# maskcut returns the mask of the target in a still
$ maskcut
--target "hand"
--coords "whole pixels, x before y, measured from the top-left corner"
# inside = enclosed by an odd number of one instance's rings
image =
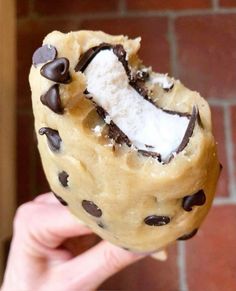
[[[83,290],[94,290],[106,279],[121,269],[130,264],[144,256],[133,254],[109,243],[110,242],[103,241],[78,256],[73,256],[72,252],[63,245],[64,240],[72,237],[81,236],[91,233],[91,230],[81,224],[50,194],[39,195],[34,201],[21,205],[17,211],[14,223],[14,233],[2,289],[7,291],[56,290],[70,291]]]

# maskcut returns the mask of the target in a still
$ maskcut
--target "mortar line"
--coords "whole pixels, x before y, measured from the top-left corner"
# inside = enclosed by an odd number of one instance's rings
[[[177,44],[176,39],[174,21],[175,23],[175,17],[174,17],[171,15],[168,19],[168,39],[170,47],[170,56],[171,74],[173,76],[178,77],[178,66],[177,49]]]
[[[213,202],[214,207],[215,206],[220,205],[236,205],[236,199],[235,197],[231,198],[233,197],[216,197]]]
[[[235,14],[236,12],[236,8],[219,8],[216,10],[215,10],[211,8],[209,9],[191,9],[178,11],[174,11],[173,13],[176,17],[185,16],[195,16],[213,15],[230,14]]]
[[[34,0],[30,0],[32,1],[29,1],[29,16],[31,17],[33,15],[34,11],[34,5],[35,7],[34,3],[35,5]]]
[[[178,241],[180,242],[177,242],[178,256],[177,260],[179,272],[179,291],[188,291],[187,281],[186,268],[186,257],[185,248],[185,244],[186,243]]]
[[[218,12],[219,8],[219,1],[217,0],[212,0],[212,3],[213,11]]]
[[[233,149],[232,134],[231,134],[233,129],[231,123],[229,110],[229,106],[225,104],[224,109],[224,129],[225,133],[226,149],[227,160],[229,175],[229,184],[230,196],[232,199],[236,199],[236,189],[234,177],[234,166],[233,153]]]
[[[226,99],[210,98],[206,100],[208,101],[210,105],[223,106],[227,106],[236,105],[236,98]]]
[[[125,11],[124,15],[120,11],[110,12],[105,12],[85,13],[69,15],[60,15],[40,16],[40,20],[46,21],[51,20],[51,21],[56,20],[68,20],[77,21],[79,17],[82,21],[86,20],[101,19],[108,19],[125,18],[129,17],[132,18],[145,17],[143,18],[150,17],[168,17],[172,16],[176,17],[189,16],[195,16],[220,15],[224,14],[229,15],[229,14],[234,15],[236,14],[236,8],[219,8],[216,12],[212,9],[193,9],[178,11],[167,10],[161,11]],[[18,20],[24,20],[32,17],[27,16],[25,17],[19,17]],[[30,16],[38,17],[38,13],[34,13]]]
[[[38,14],[35,10],[35,0],[31,0],[30,3],[30,11],[29,18],[32,19],[38,19],[39,15]]]
[[[126,1],[124,0],[120,0],[119,3],[119,11],[121,15],[125,15],[126,13]]]

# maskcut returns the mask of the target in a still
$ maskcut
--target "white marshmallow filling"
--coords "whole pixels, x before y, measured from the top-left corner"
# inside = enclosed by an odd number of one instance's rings
[[[189,116],[183,115],[173,112],[164,111],[145,99],[129,84],[129,79],[123,65],[114,53],[112,49],[105,49],[97,53],[87,66],[84,72],[87,79],[87,89],[92,96],[94,102],[108,113],[108,121],[112,120],[129,139],[134,146],[139,150],[158,153],[163,161],[168,159],[172,155],[177,152],[179,147],[183,140],[190,122]]]

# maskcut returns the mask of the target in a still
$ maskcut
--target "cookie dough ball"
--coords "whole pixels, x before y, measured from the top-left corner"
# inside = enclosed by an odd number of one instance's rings
[[[97,31],[81,31],[64,34],[56,31],[49,34],[44,40],[43,45],[33,54],[33,63],[30,74],[30,83],[32,91],[32,99],[39,150],[46,175],[52,190],[63,205],[101,237],[117,245],[136,252],[154,252],[179,239],[188,239],[195,234],[211,206],[220,170],[214,138],[212,134],[210,110],[208,104],[199,94],[184,87],[181,82],[162,74],[153,72],[151,68],[145,67],[136,55],[140,45],[140,38],[130,39],[125,36],[113,36]]]

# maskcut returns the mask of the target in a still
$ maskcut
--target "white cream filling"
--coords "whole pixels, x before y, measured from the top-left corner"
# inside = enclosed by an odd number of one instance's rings
[[[109,115],[108,121],[112,120],[128,137],[134,146],[141,150],[156,152],[161,154],[162,159],[168,158],[170,154],[176,151],[182,140],[186,131],[189,121],[188,117],[181,117],[176,114],[169,114],[158,108],[142,97],[134,88],[130,86],[127,75],[123,66],[112,50],[102,50],[96,55],[87,67],[84,72],[87,79],[87,89],[93,97],[93,100],[106,111]],[[152,147],[147,147],[147,145]]]

